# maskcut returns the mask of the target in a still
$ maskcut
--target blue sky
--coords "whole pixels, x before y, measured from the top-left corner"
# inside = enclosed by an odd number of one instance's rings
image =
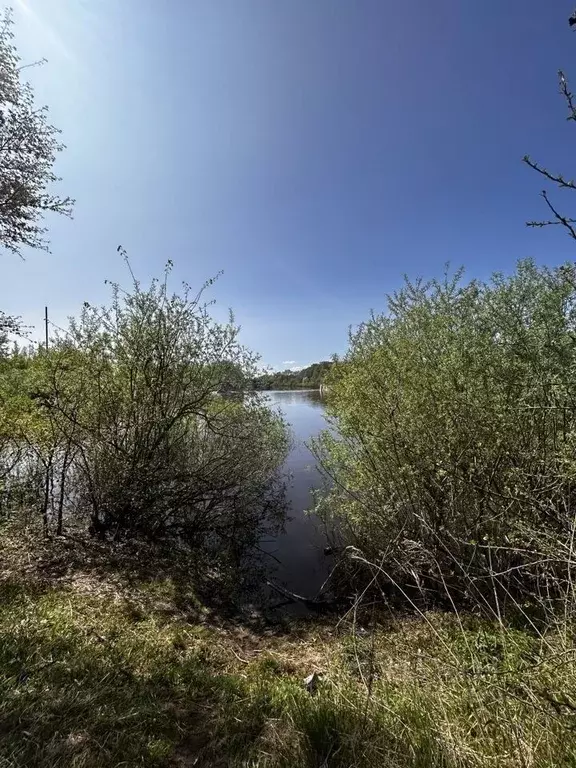
[[[52,254],[29,252],[24,261],[3,255],[0,307],[40,326],[45,303],[59,325],[85,301],[98,302],[106,298],[105,278],[124,280],[125,272],[115,249],[120,243],[128,250],[136,273],[144,279],[160,272],[167,258],[175,262],[174,285],[181,279],[198,285],[222,268],[224,274],[212,291],[219,317],[231,307],[243,329],[243,339],[273,367],[304,365],[345,349],[348,327],[385,306],[385,294],[399,285],[403,274],[429,276],[440,273],[446,261],[466,267],[470,276],[511,269],[518,258],[528,256],[553,264],[574,256],[576,245],[559,231],[525,229],[524,220],[543,217],[542,181],[520,162],[524,153],[571,176],[576,125],[566,123],[564,105],[557,91],[556,71],[563,67],[576,85],[576,39],[566,24],[573,3],[537,0],[426,1],[350,0],[14,0],[18,46],[25,63],[46,56],[48,65],[28,71],[40,102],[47,103],[68,147],[58,160],[62,192],[77,198],[74,221],[49,218]]]

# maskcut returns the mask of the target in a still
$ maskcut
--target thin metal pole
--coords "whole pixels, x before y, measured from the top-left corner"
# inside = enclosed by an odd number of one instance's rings
[[[46,462],[45,488],[43,510],[43,524],[44,536],[48,538],[50,521],[49,514],[49,510],[51,491],[53,488],[53,455],[51,451]],[[48,308],[49,307],[45,306],[45,314],[44,318],[45,324],[45,343],[46,351],[48,354],[49,346],[49,331]]]

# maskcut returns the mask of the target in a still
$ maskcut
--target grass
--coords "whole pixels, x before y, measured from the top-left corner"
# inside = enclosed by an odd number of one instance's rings
[[[343,619],[339,624],[301,622],[290,626],[250,628],[195,610],[194,616],[182,606],[182,589],[165,573],[141,581],[95,571],[93,562],[71,573],[61,568],[57,575],[47,567],[51,557],[59,563],[61,543],[39,553],[31,539],[5,539],[0,580],[0,767],[243,766],[258,768],[446,767],[512,767],[576,765],[576,675],[570,633],[534,636],[518,630],[501,628],[475,618],[433,614],[423,617],[389,617],[373,629]],[[317,690],[311,694],[302,680],[313,671],[321,675]]]

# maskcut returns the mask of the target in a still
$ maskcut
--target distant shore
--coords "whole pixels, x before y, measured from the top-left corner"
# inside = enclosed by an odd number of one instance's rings
[[[264,388],[255,388],[254,391],[269,392],[290,391],[313,392],[320,392],[322,388],[320,387],[296,386],[288,387],[274,386],[276,387]]]

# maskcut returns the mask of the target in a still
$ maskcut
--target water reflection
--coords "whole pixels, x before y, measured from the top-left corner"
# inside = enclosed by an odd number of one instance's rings
[[[274,568],[273,578],[294,592],[308,596],[315,596],[329,573],[329,564],[323,552],[326,542],[322,524],[318,518],[305,512],[312,504],[311,490],[321,486],[321,477],[314,457],[306,444],[327,426],[325,419],[323,398],[318,390],[293,390],[289,391],[276,391],[267,393],[271,406],[280,409],[292,430],[293,446],[283,469],[289,474],[287,493],[288,517],[283,533],[276,537],[262,542],[262,549],[276,558],[277,562]]]
[[[290,406],[297,406],[299,410],[303,415],[307,409],[316,409],[324,412],[325,405],[324,398],[319,390],[306,390],[270,391],[265,393],[270,399],[273,405],[280,406],[281,409]]]

